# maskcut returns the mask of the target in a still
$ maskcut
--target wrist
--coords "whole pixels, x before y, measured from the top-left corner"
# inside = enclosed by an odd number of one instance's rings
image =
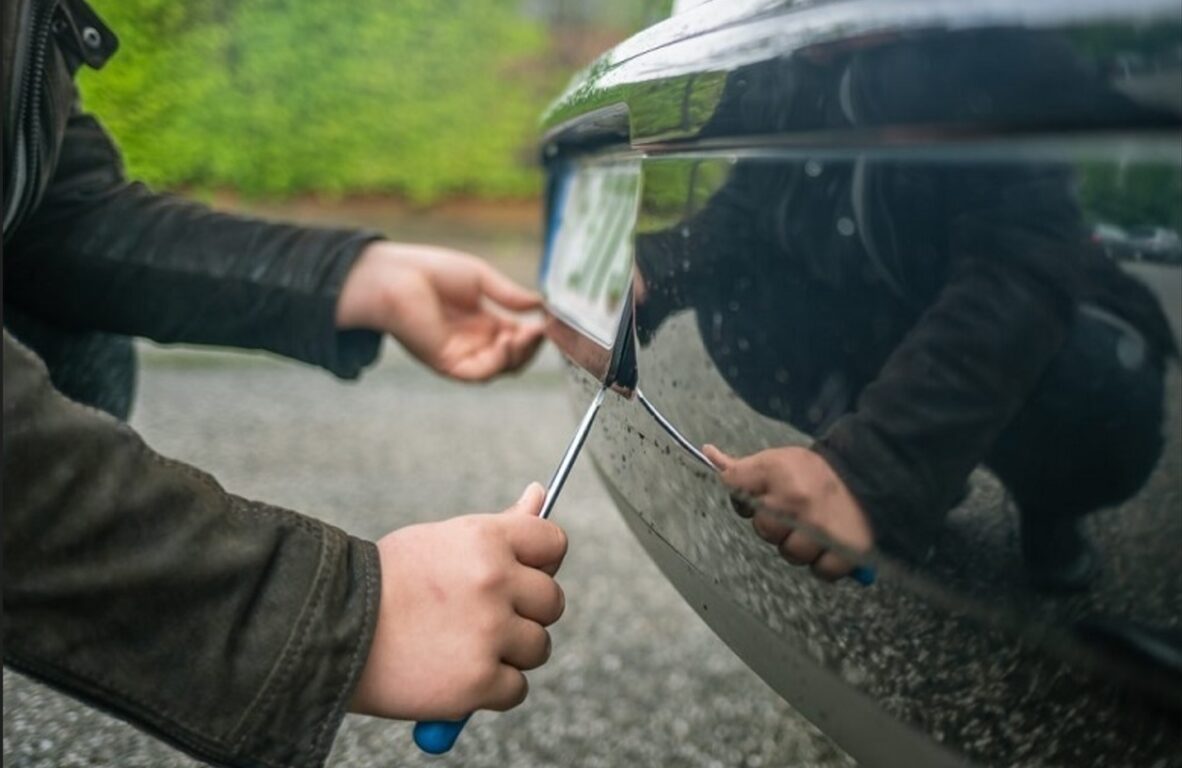
[[[365,245],[346,277],[337,301],[335,316],[335,326],[341,330],[354,329],[387,330],[391,309],[402,303],[395,294],[400,281],[397,274],[401,267],[398,252],[390,241],[376,240]]]

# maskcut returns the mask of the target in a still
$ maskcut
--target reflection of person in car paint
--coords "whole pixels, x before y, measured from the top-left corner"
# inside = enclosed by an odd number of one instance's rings
[[[762,502],[753,523],[789,559],[831,579],[848,573],[852,563],[792,524],[799,521],[858,551],[875,544],[921,557],[929,551],[947,510],[963,498],[969,473],[983,462],[1003,481],[1022,513],[1022,546],[1032,579],[1044,587],[1073,588],[1086,584],[1098,561],[1077,525],[1085,513],[1126,500],[1141,487],[1162,453],[1163,368],[1175,342],[1151,294],[1093,249],[1072,192],[1072,172],[1061,165],[1022,163],[933,163],[859,160],[831,163],[817,159],[804,162],[741,161],[703,209],[671,232],[639,238],[636,259],[646,294],[637,306],[637,330],[643,345],[667,315],[685,306],[695,309],[702,337],[719,371],[751,406],[819,437],[810,449],[780,448],[736,460],[708,446],[725,482]],[[957,118],[969,121],[980,104],[1034,97],[1014,89],[1026,65],[1055,80],[1079,81],[1069,54],[1051,38],[1016,32],[983,32],[968,40],[939,39],[834,59],[795,57],[733,73],[719,105],[716,131],[773,132]],[[1040,116],[1073,107],[1039,92],[1037,103],[1011,105]],[[1082,95],[1119,117],[1136,108],[1106,93]],[[692,255],[692,271],[678,267]],[[1078,87],[1063,98],[1081,98]]]

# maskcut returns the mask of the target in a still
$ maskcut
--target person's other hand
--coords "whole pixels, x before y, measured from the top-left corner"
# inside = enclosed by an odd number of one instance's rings
[[[567,541],[561,527],[537,517],[544,498],[544,489],[535,482],[513,506],[498,514],[473,515],[399,529],[378,541],[381,570],[381,601],[374,639],[350,707],[355,712],[390,718],[419,720],[458,719],[478,709],[508,710],[526,698],[527,683],[522,671],[540,667],[550,656],[551,642],[545,627],[558,620],[565,606],[564,594],[553,578],[566,552]]]
[[[518,370],[531,360],[543,340],[543,323],[520,318],[516,313],[532,311],[542,306],[540,296],[519,286],[485,262],[473,256],[443,247],[376,241],[367,246],[348,275],[337,304],[336,324],[339,329],[364,328],[391,333],[410,353],[437,372],[460,380],[487,380],[499,374]]]
[[[873,534],[867,516],[841,479],[820,455],[806,448],[788,447],[766,450],[741,458],[732,458],[713,445],[705,445],[703,451],[720,469],[722,482],[756,502],[753,508],[739,501],[739,507],[746,507],[758,536],[777,547],[783,558],[796,565],[808,565],[819,578],[832,581],[849,574],[856,565],[831,549],[806,529],[811,528],[855,552],[867,552],[873,547]]]

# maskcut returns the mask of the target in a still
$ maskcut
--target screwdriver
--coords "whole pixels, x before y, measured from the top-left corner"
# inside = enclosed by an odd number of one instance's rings
[[[541,519],[548,519],[553,511],[554,505],[584,444],[609,387],[605,384],[600,387],[577,428],[548,486],[545,498],[539,514]],[[444,754],[451,749],[471,715],[458,720],[422,721],[416,723],[413,732],[414,741],[421,750],[430,754]],[[641,404],[665,430],[670,436],[699,461],[715,472],[719,469],[667,420],[644,395],[638,387],[634,393]],[[875,569],[871,566],[859,565],[849,574],[849,578],[864,586],[873,585],[876,577]]]
[[[595,418],[605,398],[607,386],[601,386],[578,426],[573,437],[548,485],[544,501],[538,516],[543,519],[549,519],[556,501],[585,442]],[[414,727],[413,736],[416,745],[424,752],[435,755],[447,753],[472,715],[456,720],[419,721]]]
[[[709,458],[681,433],[675,425],[667,419],[645,395],[638,386],[634,392],[637,399],[654,419],[675,442],[701,463],[717,474],[720,470]],[[876,571],[872,565],[858,565],[847,575],[850,579],[863,586],[871,586],[876,581]]]

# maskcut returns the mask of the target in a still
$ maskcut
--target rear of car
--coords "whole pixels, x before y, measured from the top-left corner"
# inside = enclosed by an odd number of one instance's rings
[[[1165,253],[1182,230],[1182,8],[1177,2],[837,0],[818,2],[712,1],[680,4],[677,13],[611,50],[574,80],[544,118],[548,198],[546,249],[540,280],[551,317],[551,335],[571,361],[571,390],[578,407],[590,400],[608,370],[628,383],[609,396],[588,446],[596,468],[638,539],[691,606],[770,685],[865,765],[1170,765],[1182,754],[1182,574],[1176,565],[1182,548],[1182,393],[1175,349],[1182,332],[1182,265],[1170,255],[1151,261],[1123,257],[1138,231]],[[861,408],[920,327],[926,328],[969,256],[975,264],[1064,288],[1076,328],[1060,345],[1081,361],[1075,368],[1048,367],[966,483],[947,482],[950,471],[895,491],[911,502],[879,529],[876,585],[826,584],[781,560],[732,509],[728,492],[691,448],[710,441],[737,455],[783,445],[812,445]],[[1050,589],[1020,542],[1023,522],[1014,497],[1083,505],[1082,526],[1099,554],[1096,574],[1064,590]],[[949,446],[894,445],[898,453],[965,456],[954,425],[973,421],[962,406],[912,400],[899,404],[948,419]],[[1015,372],[1032,366],[1022,334],[1004,341]],[[953,308],[950,316],[973,325],[965,339],[989,337],[988,320]],[[914,511],[943,500],[938,518]],[[908,391],[926,392],[922,366]],[[965,370],[982,362],[964,349]]]

